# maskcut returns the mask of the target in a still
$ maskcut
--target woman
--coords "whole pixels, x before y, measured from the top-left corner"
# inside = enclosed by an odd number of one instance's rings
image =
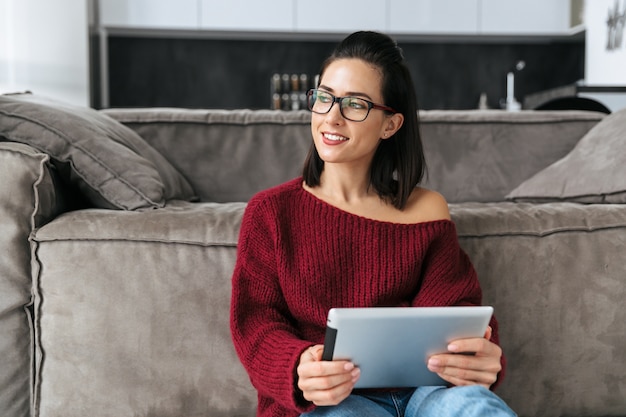
[[[322,66],[318,87],[308,93],[313,143],[304,165],[303,177],[260,193],[250,200],[243,218],[233,282],[231,313],[231,331],[236,350],[258,393],[258,417],[330,416],[451,416],[463,411],[476,416],[515,415],[490,389],[502,376],[504,360],[498,344],[497,324],[494,318],[484,338],[458,340],[450,344],[448,353],[431,357],[427,365],[454,388],[436,387],[390,390],[353,390],[360,370],[350,361],[321,361],[327,311],[333,307],[480,305],[481,291],[472,265],[460,247],[445,199],[437,193],[418,186],[425,172],[425,163],[419,133],[414,87],[400,50],[389,36],[372,32],[356,32],[342,41]],[[453,353],[471,351],[474,355],[457,355]]]

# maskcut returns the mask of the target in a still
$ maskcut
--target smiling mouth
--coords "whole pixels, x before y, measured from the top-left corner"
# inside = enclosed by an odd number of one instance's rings
[[[325,139],[332,141],[338,142],[341,141],[347,141],[348,139],[348,138],[343,136],[337,135],[336,134],[324,133],[323,135]]]

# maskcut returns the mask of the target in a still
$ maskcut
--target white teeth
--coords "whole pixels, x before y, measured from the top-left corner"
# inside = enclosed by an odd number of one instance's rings
[[[345,141],[349,139],[347,138],[342,136],[331,134],[325,134],[324,136],[328,139],[334,141]]]

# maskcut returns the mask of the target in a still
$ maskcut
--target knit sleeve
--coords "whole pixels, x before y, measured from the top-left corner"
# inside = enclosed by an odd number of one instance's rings
[[[460,248],[454,222],[446,222],[439,233],[435,233],[435,237],[431,242],[425,257],[420,289],[412,302],[412,306],[465,306],[482,305],[482,292],[475,269],[466,253]],[[499,345],[498,323],[494,315],[491,319],[492,334],[491,341]],[[495,389],[504,378],[506,362],[504,354],[501,359],[502,369],[496,382],[490,388]]]
[[[232,337],[236,351],[254,386],[262,397],[269,398],[286,408],[302,413],[309,411],[313,408],[312,404],[305,401],[297,389],[296,370],[300,354],[312,343],[299,339],[297,330],[292,326],[289,312],[278,282],[276,269],[277,257],[275,242],[277,238],[277,216],[267,202],[256,199],[250,201],[243,217],[238,246],[238,254],[232,280],[231,319],[230,323]]]

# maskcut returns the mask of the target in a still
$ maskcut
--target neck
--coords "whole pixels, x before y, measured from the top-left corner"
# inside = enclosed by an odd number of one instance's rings
[[[326,164],[321,177],[320,185],[317,191],[336,202],[349,203],[359,202],[364,199],[369,198],[376,194],[370,185],[369,176],[367,172],[359,172],[352,169],[348,169],[330,164]]]

